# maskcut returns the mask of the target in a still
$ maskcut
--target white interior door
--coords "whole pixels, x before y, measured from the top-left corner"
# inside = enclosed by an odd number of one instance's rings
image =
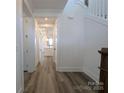
[[[28,46],[29,44],[29,40],[27,39],[29,39],[28,26],[27,21],[24,17],[24,30],[23,43],[24,41],[23,46],[24,47],[23,50],[24,57],[23,55],[24,59],[24,71],[28,71],[28,64],[29,54],[29,50]]]

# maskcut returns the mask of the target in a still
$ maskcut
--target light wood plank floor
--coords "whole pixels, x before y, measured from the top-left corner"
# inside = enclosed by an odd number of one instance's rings
[[[30,79],[28,83],[27,81],[28,84],[24,83],[26,84],[25,87],[24,93],[96,93],[96,92],[92,90],[87,90],[91,87],[87,86],[87,81],[82,77],[81,73],[75,72],[76,73],[72,72],[68,72],[64,73],[65,72],[59,72],[55,71],[55,63],[53,61],[52,57],[45,57],[45,61],[43,65],[40,65],[39,63],[37,70],[32,74]]]
[[[26,88],[28,83],[30,82],[31,77],[33,73],[25,72],[24,73],[24,88]]]

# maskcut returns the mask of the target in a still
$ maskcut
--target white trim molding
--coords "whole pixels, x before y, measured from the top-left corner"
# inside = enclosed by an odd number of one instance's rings
[[[62,14],[62,10],[56,9],[38,9],[34,11],[33,10],[33,15],[36,16],[58,16],[61,12]]]
[[[18,93],[23,93],[24,89],[23,91],[23,88],[20,88],[18,91]]]
[[[24,0],[24,4],[25,4],[28,10],[31,14],[33,17],[32,9],[28,1],[26,0]]]
[[[99,75],[98,78],[96,74],[95,76],[92,72],[91,74],[91,71],[87,70],[89,69],[83,68],[83,72],[91,78],[97,83],[99,82]]]
[[[96,22],[100,24],[102,24],[106,26],[108,26],[108,20],[103,19],[93,16],[85,16],[85,18]]]

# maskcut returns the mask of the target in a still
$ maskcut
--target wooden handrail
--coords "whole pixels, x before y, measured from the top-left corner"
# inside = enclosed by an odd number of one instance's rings
[[[108,48],[103,48],[100,50],[98,50],[99,53],[104,55],[108,55]]]

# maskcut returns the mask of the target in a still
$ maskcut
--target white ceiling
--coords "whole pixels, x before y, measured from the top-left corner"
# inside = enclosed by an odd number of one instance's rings
[[[36,19],[38,23],[39,24],[44,25],[42,24],[54,25],[56,20],[56,17],[36,17]],[[47,18],[47,20],[44,19]]]
[[[34,16],[35,16],[37,21],[39,25],[44,24],[52,24],[50,25],[55,24],[56,18],[57,17],[60,12],[61,14],[61,12],[64,8],[68,0],[27,0],[30,7]],[[46,16],[48,19],[46,22],[44,19]]]
[[[57,17],[35,17],[36,23],[37,21],[37,26],[42,35],[46,35],[47,38],[53,38],[53,30],[55,26],[56,18]],[[48,18],[47,19],[47,20],[44,19]]]
[[[42,9],[42,10],[45,9],[53,9],[58,10],[63,9],[68,0],[28,0],[33,10],[35,10],[39,9],[37,10]]]

